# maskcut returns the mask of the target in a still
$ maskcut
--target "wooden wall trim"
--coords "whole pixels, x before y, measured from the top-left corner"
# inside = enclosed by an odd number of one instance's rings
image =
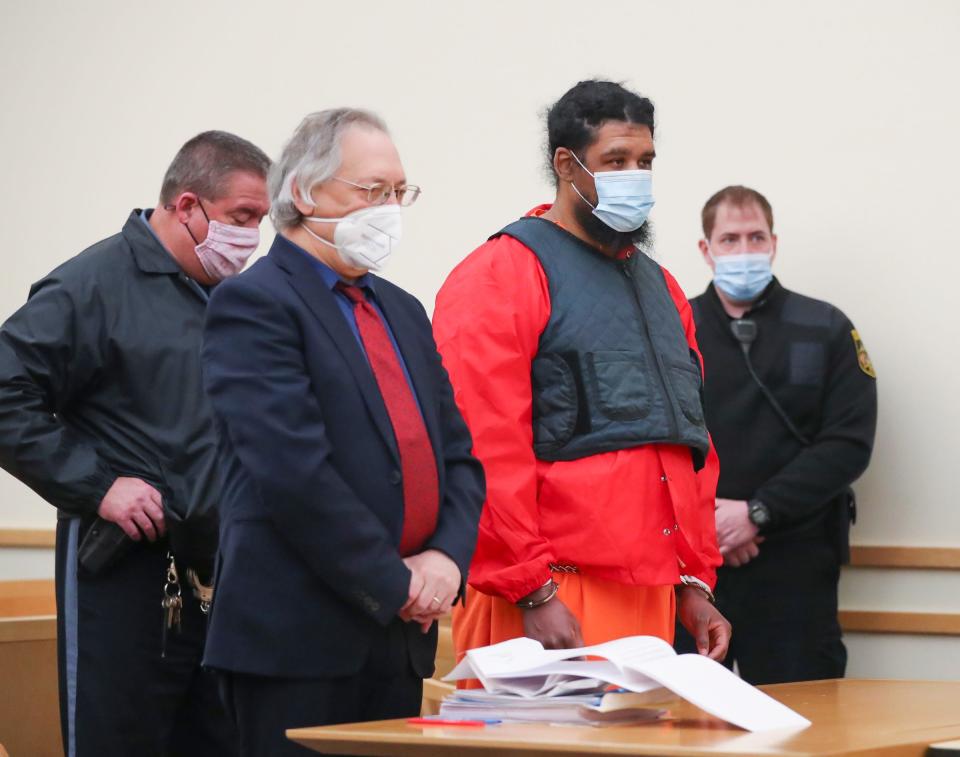
[[[0,643],[13,643],[17,642],[56,639],[57,621],[55,616],[32,616],[34,617],[10,618],[0,618]]]
[[[843,632],[937,635],[960,635],[960,613],[897,612],[841,610],[838,615]]]
[[[861,568],[888,568],[960,570],[960,547],[930,547],[867,545],[852,545],[850,566]],[[27,529],[17,528],[0,528],[0,548],[33,548],[48,549],[55,547],[55,530],[46,528]]]
[[[876,568],[941,569],[960,570],[960,547],[927,547],[864,545],[852,545],[850,565],[855,567]]]
[[[53,548],[55,544],[55,529],[28,529],[0,528],[0,548]]]
[[[31,616],[47,616],[56,614],[55,588],[53,579],[33,579],[31,580],[22,580],[0,581],[0,619]]]

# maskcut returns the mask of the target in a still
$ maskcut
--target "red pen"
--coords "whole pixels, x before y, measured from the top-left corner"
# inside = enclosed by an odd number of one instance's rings
[[[416,717],[407,719],[407,723],[411,725],[434,725],[464,727],[483,727],[487,725],[499,724],[502,721],[494,719],[488,720],[456,720],[426,717]]]

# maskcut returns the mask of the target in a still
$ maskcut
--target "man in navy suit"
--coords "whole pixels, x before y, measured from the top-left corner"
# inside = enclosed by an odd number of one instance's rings
[[[220,432],[225,485],[221,503],[221,545],[205,663],[221,673],[221,694],[241,733],[242,756],[308,753],[284,737],[286,728],[417,715],[424,678],[433,674],[437,621],[460,596],[474,548],[484,489],[482,468],[471,452],[471,438],[455,404],[423,307],[414,297],[370,272],[382,269],[399,241],[401,207],[416,201],[420,188],[407,183],[398,154],[381,119],[365,111],[338,109],[311,114],[300,125],[270,172],[271,216],[279,232],[269,254],[246,273],[216,288],[209,306],[203,353],[205,382]]]

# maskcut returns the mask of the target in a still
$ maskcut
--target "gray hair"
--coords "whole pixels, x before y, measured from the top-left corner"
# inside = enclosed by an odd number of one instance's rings
[[[334,176],[341,163],[340,143],[344,132],[352,126],[363,126],[387,132],[387,127],[380,117],[370,111],[348,108],[337,108],[312,113],[305,117],[283,149],[280,157],[271,167],[268,177],[268,188],[271,199],[270,217],[278,231],[300,225],[303,215],[294,204],[293,187],[295,183],[303,200],[309,202],[312,188]]]
[[[265,178],[270,167],[270,160],[264,152],[250,142],[228,132],[214,130],[201,133],[186,142],[180,149],[165,173],[160,192],[160,203],[165,205],[174,201],[179,194],[189,191],[211,200],[217,200],[222,196],[228,176],[236,171],[247,172]]]

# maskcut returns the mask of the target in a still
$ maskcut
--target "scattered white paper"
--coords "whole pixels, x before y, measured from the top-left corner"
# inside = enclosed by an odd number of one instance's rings
[[[810,721],[735,675],[721,664],[704,656],[695,654],[684,654],[672,658],[650,661],[643,664],[643,672],[679,696],[716,717],[750,731],[756,732],[786,728],[804,728],[811,725]]]
[[[664,687],[714,716],[753,732],[809,726],[811,722],[739,678],[720,664],[700,655],[676,655],[671,646],[660,638],[635,636],[575,649],[545,650],[539,642],[528,638],[519,638],[468,651],[463,660],[443,679],[449,681],[478,678],[489,693],[529,698],[552,696],[594,690],[606,682],[634,692],[645,692]]]

